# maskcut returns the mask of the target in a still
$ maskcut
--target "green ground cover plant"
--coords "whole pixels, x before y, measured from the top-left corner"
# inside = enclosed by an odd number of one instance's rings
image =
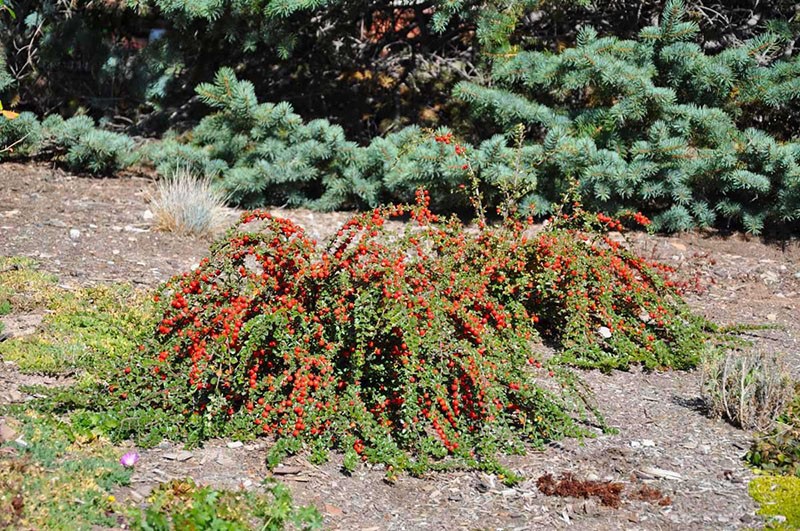
[[[800,477],[792,476],[763,476],[755,478],[750,484],[749,489],[751,495],[761,506],[758,512],[767,519],[767,529],[797,529],[800,525],[800,505],[798,501],[800,497]]]
[[[5,418],[7,426],[17,431],[17,439],[0,446],[6,452],[0,460],[0,526],[4,529],[66,529],[83,530],[113,528],[125,523],[133,529],[147,531],[179,529],[262,530],[282,530],[291,524],[296,529],[315,529],[320,527],[322,517],[312,507],[296,507],[287,488],[279,484],[266,484],[264,493],[220,490],[197,485],[191,480],[175,480],[157,486],[141,507],[117,496],[119,489],[130,484],[133,469],[124,467],[118,459],[124,450],[100,435],[83,431],[68,418],[26,411],[21,407],[12,407]]]
[[[147,531],[167,531],[175,529],[211,529],[223,531],[245,531],[256,529],[263,531],[279,531],[287,528],[309,530],[322,528],[322,516],[312,507],[295,507],[288,488],[280,484],[267,484],[267,494],[261,494],[243,491],[233,492],[198,486],[191,479],[167,481],[156,488],[149,498],[149,505],[133,519],[132,528]]]
[[[276,439],[268,461],[277,465],[284,454],[307,449],[320,461],[332,449],[344,452],[347,470],[364,461],[387,464],[390,476],[407,469],[413,473],[450,466],[466,466],[494,470],[514,479],[497,461],[498,454],[521,451],[558,437],[589,435],[586,422],[604,424],[587,391],[567,365],[609,369],[641,364],[650,369],[694,367],[714,335],[713,326],[690,314],[660,266],[637,258],[603,233],[623,228],[618,221],[586,212],[574,203],[539,234],[529,235],[531,220],[514,220],[470,233],[457,219],[441,220],[429,210],[428,193],[419,191],[417,205],[384,207],[354,217],[322,248],[307,238],[299,226],[259,211],[245,213],[194,270],[175,277],[156,292],[156,328],[123,369],[116,371],[101,401],[125,408],[128,420],[113,427],[118,436],[132,435],[143,425],[197,442],[214,436],[249,437],[265,434]],[[535,350],[544,338],[558,348],[556,356],[546,358]],[[386,229],[393,220],[408,220],[400,232]]]
[[[287,489],[280,485],[266,485],[265,494],[219,490],[196,485],[189,480],[161,485],[142,507],[116,498],[116,491],[129,483],[132,469],[121,466],[119,458],[126,450],[119,444],[112,444],[108,438],[128,419],[124,411],[105,400],[99,409],[92,402],[98,385],[106,389],[108,376],[126,365],[151,320],[149,297],[123,284],[71,290],[58,287],[54,276],[37,270],[35,262],[21,258],[0,258],[0,307],[3,315],[24,312],[49,312],[35,334],[24,338],[12,338],[0,343],[0,358],[15,362],[23,373],[73,375],[74,383],[64,387],[30,386],[26,391],[51,397],[38,402],[0,407],[4,424],[14,432],[14,439],[0,445],[4,452],[0,462],[0,528],[85,530],[112,527],[127,522],[134,530],[183,529],[189,526],[199,529],[283,529],[290,523],[300,530],[318,528],[321,516],[311,507],[295,507]],[[150,426],[137,423],[137,429],[145,433]]]
[[[128,355],[135,345],[149,319],[147,295],[122,285],[93,287],[70,291],[56,288],[53,276],[30,269],[20,269],[12,273],[0,273],[0,305],[3,300],[3,291],[17,285],[19,281],[30,282],[6,300],[10,311],[47,311],[37,334],[0,343],[0,354],[5,360],[15,362],[22,372],[61,374],[78,371],[83,375],[102,374],[104,368],[115,367],[121,357]]]

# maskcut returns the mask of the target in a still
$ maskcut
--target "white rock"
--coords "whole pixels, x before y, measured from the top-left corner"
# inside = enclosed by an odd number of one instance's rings
[[[154,214],[148,209],[142,213],[142,218],[145,220],[150,220],[154,219]]]
[[[76,229],[74,228],[69,230],[69,238],[74,241],[76,241],[80,239],[81,235],[80,229]]]
[[[656,443],[652,440],[644,439],[641,441],[641,445],[644,447],[655,447],[656,445]]]
[[[610,329],[608,327],[602,326],[597,329],[597,333],[603,338],[606,339],[610,338],[612,334]]]
[[[227,447],[231,449],[241,448],[244,444],[240,441],[233,441],[227,443]]]

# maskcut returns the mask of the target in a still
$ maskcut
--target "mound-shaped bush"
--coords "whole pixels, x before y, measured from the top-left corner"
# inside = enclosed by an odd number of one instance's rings
[[[576,377],[557,362],[566,360],[586,366],[625,367],[635,361],[650,366],[691,366],[706,334],[658,271],[611,240],[593,232],[599,219],[578,209],[537,233],[528,222],[508,222],[503,227],[466,231],[455,219],[444,223],[429,211],[427,194],[420,192],[416,207],[390,206],[353,217],[322,250],[297,225],[262,212],[247,212],[196,268],[165,283],[157,296],[161,318],[151,340],[140,348],[147,354],[126,371],[112,391],[142,407],[160,409],[184,416],[195,436],[268,434],[277,438],[272,462],[285,452],[297,451],[306,443],[321,458],[331,447],[345,450],[345,467],[353,467],[360,459],[388,464],[390,471],[405,469],[418,471],[453,463],[496,469],[498,452],[520,451],[550,439],[589,433],[579,419],[589,415],[602,423]],[[558,356],[545,359],[541,336],[566,349]]]

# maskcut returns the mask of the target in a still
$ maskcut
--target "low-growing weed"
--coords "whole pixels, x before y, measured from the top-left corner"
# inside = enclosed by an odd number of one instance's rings
[[[57,277],[48,273],[39,271],[36,262],[30,259],[19,257],[0,257],[0,308],[3,308],[0,315],[14,312],[23,313],[44,309],[53,299],[53,295],[57,282]]]
[[[77,436],[68,424],[52,416],[29,412],[22,412],[6,418],[9,425],[19,433],[19,439],[5,444],[5,452],[0,460],[0,528],[31,529],[67,529],[84,530],[118,525],[121,514],[113,501],[112,491],[120,485],[126,485],[130,479],[130,471],[124,469],[117,461],[118,450],[105,440],[97,438],[89,439]]]
[[[294,507],[289,490],[281,484],[268,484],[266,495],[243,491],[222,491],[197,485],[188,478],[163,483],[153,491],[144,510],[136,514],[131,528],[152,531],[165,531],[181,529],[211,529],[223,531],[245,531],[255,529],[266,531],[280,531],[290,525],[297,529],[319,529],[322,525],[321,515],[312,507]]]
[[[778,417],[775,427],[770,431],[757,435],[750,450],[746,455],[746,460],[752,465],[773,474],[795,475],[800,478],[800,383],[795,383],[794,396],[784,413]]]

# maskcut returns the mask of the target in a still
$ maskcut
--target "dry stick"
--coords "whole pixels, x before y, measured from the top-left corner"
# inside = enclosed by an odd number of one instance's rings
[[[3,149],[0,149],[0,153],[4,153],[5,152],[10,151],[14,148],[13,147],[24,141],[31,133],[29,132],[22,137]]]

